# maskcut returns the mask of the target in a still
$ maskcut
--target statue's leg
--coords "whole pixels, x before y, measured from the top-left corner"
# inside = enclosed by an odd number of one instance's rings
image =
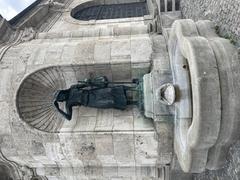
[[[140,82],[140,80],[136,78],[134,79],[132,79],[132,83],[137,84],[137,86]]]
[[[124,86],[125,93],[127,97],[127,105],[138,105],[139,103],[137,98],[137,100],[135,99],[133,94],[131,93],[138,93],[139,89],[138,91],[137,86],[135,87],[128,86]]]
[[[128,105],[136,105],[141,112],[144,112],[143,97],[143,93],[142,91],[143,87],[142,89],[142,84],[138,83],[140,84],[136,84],[136,86],[132,87],[126,86],[124,87],[126,94],[127,92],[131,92],[133,93],[132,96],[127,98],[128,101],[127,102]]]
[[[139,91],[138,88],[138,86],[134,87],[126,86],[124,86],[124,90],[127,91]]]
[[[131,100],[127,100],[127,105],[138,105],[140,103],[137,101]]]

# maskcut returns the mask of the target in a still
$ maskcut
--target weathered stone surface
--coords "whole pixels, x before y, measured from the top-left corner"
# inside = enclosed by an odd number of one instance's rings
[[[239,10],[240,4],[238,0],[224,0],[216,1],[206,0],[194,1],[194,2],[187,0],[182,0],[181,3],[181,7],[182,13],[185,18],[190,18],[196,21],[198,20],[207,19],[212,20],[217,27],[217,30],[221,36],[225,37],[235,42],[239,45],[240,39],[240,30],[239,26],[240,20],[239,18],[240,12]]]
[[[155,126],[157,134],[158,142],[158,164],[162,165],[171,164],[172,162],[174,152],[173,145],[173,138],[174,134],[173,133],[174,129],[173,128],[173,124],[172,119],[168,119],[164,121],[155,121]]]
[[[144,101],[145,111],[145,116],[151,118],[152,118],[155,120],[159,119],[160,121],[161,117],[167,116],[171,116],[172,115],[172,111],[171,107],[161,103],[158,99],[157,96],[157,91],[160,86],[166,83],[172,82],[171,75],[169,72],[153,71],[151,73],[144,76],[144,97],[145,103]]]
[[[174,63],[170,64],[168,52],[172,53],[173,48],[165,43],[169,39],[170,29],[163,29],[164,35],[148,34],[148,23],[152,24],[153,30],[159,32],[161,26],[169,28],[174,21],[182,16],[178,11],[163,13],[163,11],[179,10],[179,1],[162,1],[146,0],[151,15],[144,17],[83,22],[72,18],[70,13],[72,9],[82,3],[89,2],[80,0],[57,0],[55,1],[44,1],[34,8],[17,23],[15,27],[23,28],[33,26],[34,30],[30,28],[20,31],[12,32],[11,26],[7,29],[13,36],[8,35],[0,37],[9,43],[0,48],[1,71],[0,94],[1,107],[0,136],[1,151],[10,160],[30,167],[45,179],[66,179],[70,180],[83,179],[125,180],[142,179],[191,179],[191,175],[182,173],[179,167],[170,173],[168,169],[173,157],[173,138],[183,138],[177,134],[173,135],[173,128],[179,128],[178,120],[173,126],[174,110],[173,106],[167,106],[160,103],[157,99],[157,89],[165,83],[185,84],[175,90],[180,91],[187,90],[190,80],[197,79],[190,85],[198,87],[198,83],[205,81],[207,77],[211,76],[211,80],[199,87],[205,89],[200,91],[194,90],[193,96],[187,91],[181,94],[187,101],[175,103],[177,118],[187,121],[180,126],[186,126],[191,123],[198,127],[208,129],[200,134],[189,130],[189,140],[191,146],[199,146],[204,143],[201,149],[211,146],[210,150],[207,154],[208,158],[206,167],[210,169],[218,168],[224,162],[230,142],[235,142],[238,136],[237,129],[238,123],[233,120],[237,119],[239,103],[228,99],[237,99],[238,95],[230,92],[235,91],[238,86],[238,62],[229,54],[234,54],[234,48],[225,48],[229,42],[217,38],[212,24],[201,21],[197,23],[195,28],[196,32],[187,37],[186,32],[192,28],[190,21],[186,28],[180,27],[177,31],[176,35],[182,47],[178,47],[177,55],[181,54],[189,60],[177,59]],[[126,111],[93,109],[82,107],[73,108],[73,119],[69,122],[64,120],[56,111],[52,105],[53,92],[57,89],[67,88],[86,77],[105,75],[112,81],[129,81],[134,78],[140,78],[153,70],[147,84],[148,95],[145,99],[151,110],[145,114],[154,119],[146,119],[137,108],[130,106]],[[207,52],[201,53],[201,50],[210,47],[218,60],[221,94],[230,94],[221,98],[222,103],[225,110],[222,115],[220,131],[217,137],[216,145],[212,146],[212,142],[216,139],[216,127],[209,134],[208,128],[212,128],[211,123],[202,124],[192,123],[192,119],[196,114],[197,103],[191,104],[189,97],[195,98],[198,92],[203,95],[205,91],[216,90],[215,74],[201,68],[210,66],[216,68],[212,63],[207,63],[211,56],[205,57]],[[223,170],[226,176],[218,176],[219,171],[209,171],[194,178],[198,179],[227,178],[237,179],[239,174],[237,169],[238,157],[238,151],[231,151],[232,159],[229,166]],[[217,93],[210,97],[205,93],[209,98],[199,99],[199,105],[210,102],[204,109],[203,115],[199,113],[197,117],[202,116],[202,121],[215,118],[216,110],[210,111],[214,97]],[[138,2],[140,0],[123,1],[111,0],[107,1],[94,1],[89,4],[120,3]],[[198,157],[191,168],[199,170],[199,164],[207,159]],[[171,176],[161,176],[160,170],[164,167]],[[227,13],[232,8],[215,6]],[[184,14],[186,14],[187,1],[182,1]],[[185,64],[194,59],[194,52],[197,58],[196,63]],[[194,72],[191,78],[187,79],[189,69]],[[199,4],[205,8],[204,2],[194,2],[190,5]],[[28,180],[33,176],[33,171],[29,169],[23,172],[30,171]],[[6,22],[0,27],[0,31],[7,27]],[[232,22],[237,22],[237,17],[231,16]],[[203,16],[208,16],[212,12],[204,12]],[[222,24],[219,31],[225,30]],[[171,70],[175,71],[174,79]],[[205,1],[208,3],[218,5],[216,3]],[[192,104],[195,114],[191,111]],[[195,51],[201,45],[206,45]],[[56,134],[47,132],[60,132]],[[230,60],[226,64],[225,59]],[[181,60],[180,64],[175,62]]]
[[[174,147],[180,164],[184,171],[189,172],[202,172],[205,168],[210,169],[220,168],[226,161],[227,152],[232,142],[235,141],[239,133],[234,127],[238,127],[238,111],[232,111],[231,104],[234,104],[234,107],[239,107],[231,96],[238,94],[237,90],[233,90],[234,87],[238,87],[238,80],[234,78],[238,72],[232,65],[236,67],[238,60],[236,48],[226,40],[221,38],[217,38],[212,24],[208,21],[200,21],[195,24],[189,20],[183,20],[174,23],[169,41],[170,57],[175,74],[174,75],[174,82],[179,85],[179,90],[184,92],[188,89],[192,89],[193,114],[187,111],[192,106],[188,103],[184,103],[179,106],[179,103],[176,103],[177,107],[176,115],[177,121],[175,121],[175,134]],[[221,93],[221,100],[219,101],[218,95],[213,99],[213,95],[203,101],[202,104],[197,104],[195,100],[196,96],[195,92],[198,92],[194,88],[196,81],[200,82],[204,78],[204,86],[200,85],[199,95],[202,94],[201,99],[207,98],[208,93],[216,95]],[[202,56],[204,51],[205,54],[214,52],[214,56],[209,54],[207,58],[212,57],[212,63],[206,64],[206,58],[200,58],[204,59],[204,63],[198,64],[198,69],[193,69],[193,57],[189,53],[190,51],[193,56],[198,58]],[[191,84],[191,88],[187,83],[185,88],[180,87],[190,80],[186,79],[180,79],[178,74],[185,69],[190,70]],[[205,120],[215,113],[219,115],[215,115],[202,125],[203,121],[202,119],[195,125],[195,118],[199,118],[199,115],[207,114],[209,115],[203,119]],[[195,108],[205,109],[204,108],[200,108],[211,102],[214,104],[208,105],[206,110],[198,114]],[[212,84],[212,88],[208,89],[210,86],[204,88],[208,76],[210,77],[209,82]],[[196,51],[186,50],[186,49],[190,43],[192,48],[196,48]],[[216,66],[219,70],[214,77],[213,73]],[[236,84],[233,86],[226,85],[233,80]],[[190,97],[191,99],[190,93],[185,93],[187,101]],[[204,70],[204,66],[208,66],[213,70]],[[197,80],[193,80],[196,74],[200,76]],[[181,110],[184,104],[188,107]],[[186,58],[188,62],[186,63],[182,57]],[[205,46],[201,45],[205,40]],[[216,84],[220,85],[216,90]],[[221,101],[221,113],[219,105]],[[214,110],[209,111],[210,106]],[[187,35],[192,38],[186,39]],[[187,166],[192,168],[186,170]],[[180,25],[183,21],[185,25]],[[178,49],[177,41],[179,44],[179,51]],[[225,66],[230,62],[231,65]],[[205,93],[200,92],[204,89]],[[173,34],[175,26],[175,35]],[[187,132],[186,136],[182,134]],[[190,147],[191,152],[187,150]],[[215,84],[211,82],[215,80]],[[218,104],[218,112],[216,109]],[[215,129],[208,130],[213,127]],[[202,61],[199,59],[198,63]],[[205,124],[208,126],[204,128]],[[181,98],[179,100],[181,103]]]
[[[239,141],[232,145],[227,155],[227,161],[228,163],[222,168],[218,170],[211,170],[213,171],[208,170],[200,174],[198,174],[194,175],[194,179],[197,180],[209,180],[216,179],[227,180],[232,179],[230,180],[235,180],[239,179],[240,176],[239,171],[240,173],[239,166],[239,161],[240,153],[239,155],[240,149],[240,145]]]
[[[44,12],[38,12],[22,23],[22,27],[28,26],[27,22],[39,23],[39,27],[35,27],[36,33],[33,37],[30,32],[29,37],[25,34],[21,43],[9,48],[1,57],[1,68],[0,99],[3,107],[1,111],[3,115],[0,122],[1,129],[1,150],[10,160],[33,168],[41,178],[54,179],[66,179],[70,180],[81,179],[140,179],[157,177],[156,169],[158,141],[155,137],[153,122],[143,116],[136,107],[130,107],[125,111],[92,109],[83,107],[77,107],[73,109],[73,117],[71,121],[65,121],[55,110],[52,105],[53,92],[58,89],[67,88],[86,77],[105,75],[112,81],[129,81],[133,78],[139,78],[150,71],[152,48],[151,41],[143,17],[115,21],[89,22],[85,25],[71,20],[68,8],[72,8],[83,1],[74,0],[72,4],[68,1],[61,1],[61,3],[68,3],[65,7],[57,8],[54,4],[44,4],[42,10],[49,10],[45,20]],[[42,13],[42,19],[35,19],[38,13]],[[21,98],[17,99],[17,90],[21,87],[19,91]],[[137,140],[137,136],[141,136],[141,144]],[[15,99],[17,102],[19,109],[16,108]],[[23,116],[19,117],[20,110]],[[47,133],[56,131],[60,133]],[[46,24],[41,24],[44,19]],[[42,132],[36,129],[47,131]],[[139,42],[141,46],[137,47]],[[23,122],[24,118],[27,123]]]
[[[220,128],[220,96],[219,75],[215,68],[216,66],[216,60],[210,46],[206,40],[198,36],[197,28],[193,21],[187,20],[183,20],[181,21],[176,21],[173,25],[169,41],[170,55],[171,63],[176,58],[183,55],[188,61],[188,66],[190,70],[191,84],[193,108],[194,115],[191,123],[184,118],[179,117],[177,112],[176,116],[175,141],[174,139],[175,151],[181,166],[185,172],[200,172],[204,170],[206,166],[207,160],[208,149],[215,144]],[[179,45],[180,49],[180,55],[177,53],[176,49]],[[202,63],[203,59],[209,63]],[[209,111],[210,107],[214,108]],[[185,37],[193,37],[191,39]],[[177,86],[181,87],[181,83]]]
[[[113,28],[115,34],[100,34],[104,29],[112,29],[102,25],[98,30],[86,32],[89,26],[79,34],[69,29],[70,25],[60,19],[48,33],[44,32],[38,35],[35,40],[23,43],[7,51],[2,62],[2,70],[1,93],[2,101],[7,103],[3,112],[14,109],[13,117],[5,118],[10,119],[14,118],[12,130],[7,128],[12,123],[8,120],[1,123],[5,128],[3,134],[13,134],[14,143],[10,138],[3,141],[3,152],[12,160],[36,168],[38,174],[51,179],[86,179],[91,178],[100,179],[123,178],[130,179],[136,175],[141,179],[145,177],[156,177],[157,139],[155,139],[153,123],[147,119],[135,108],[128,109],[124,112],[112,110],[100,110],[85,108],[74,108],[72,122],[65,121],[53,111],[50,117],[57,115],[52,121],[32,122],[38,128],[42,127],[49,132],[52,128],[61,129],[61,134],[50,134],[41,132],[20,121],[14,103],[16,92],[19,86],[28,75],[45,67],[55,66],[50,70],[44,70],[30,77],[23,86],[25,90],[21,91],[23,96],[19,100],[26,103],[20,105],[22,110],[30,113],[25,118],[35,118],[40,121],[49,116],[44,111],[43,100],[48,101],[52,105],[48,95],[42,95],[51,89],[66,88],[80,80],[91,75],[106,75],[110,80],[119,81],[130,80],[134,77],[141,77],[149,71],[151,58],[151,41],[148,35],[137,35],[147,33],[144,22],[125,23],[126,28],[121,26]],[[135,148],[135,133],[142,135],[147,134],[143,140],[146,145]],[[58,32],[58,24],[66,23],[70,32]],[[135,45],[131,49],[131,42],[142,42],[142,48],[136,49]],[[148,156],[143,153],[138,161],[134,156],[139,156],[139,152],[147,152]],[[41,118],[33,111],[38,109],[42,112]],[[40,109],[34,106],[37,100]],[[149,142],[153,149],[148,149]],[[26,144],[22,148],[19,144]],[[144,57],[138,56],[140,52]],[[43,98],[37,98],[39,94]],[[12,71],[17,72],[12,75]]]

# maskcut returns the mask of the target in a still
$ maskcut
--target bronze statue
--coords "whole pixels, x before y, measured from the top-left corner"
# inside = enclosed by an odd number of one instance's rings
[[[71,120],[72,116],[72,106],[84,106],[96,108],[113,108],[122,110],[126,109],[127,105],[137,104],[137,102],[130,100],[127,96],[127,91],[137,91],[136,87],[137,87],[139,83],[137,79],[135,79],[129,84],[133,84],[135,86],[131,86],[121,85],[124,83],[113,83],[108,81],[107,77],[101,76],[102,77],[97,77],[93,79],[87,79],[84,81],[79,81],[79,84],[73,85],[68,89],[64,90],[59,90],[55,95],[55,99],[54,104],[57,109],[66,119]],[[59,102],[65,102],[65,106],[66,112],[59,108]]]

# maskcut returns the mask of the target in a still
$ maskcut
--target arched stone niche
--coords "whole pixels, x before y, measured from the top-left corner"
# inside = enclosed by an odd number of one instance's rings
[[[116,81],[129,81],[133,78],[140,77],[149,72],[150,64],[145,65],[139,64],[134,66],[127,63],[128,64],[117,64],[111,65],[107,64],[83,65],[55,66],[44,68],[36,71],[26,76],[19,88],[16,95],[16,105],[18,113],[21,119],[32,127],[45,132],[83,132],[106,131],[122,131],[120,130],[131,131],[136,129],[141,130],[141,127],[135,127],[133,121],[144,121],[139,125],[148,128],[152,128],[152,125],[150,121],[143,118],[135,106],[123,111],[110,109],[102,110],[93,108],[79,107],[73,108],[73,116],[71,121],[68,121],[59,114],[53,104],[54,95],[57,90],[62,89],[66,89],[80,80],[91,77],[104,75],[108,77],[109,80]]]
[[[22,166],[12,161],[7,160],[4,156],[3,158],[2,152],[0,152],[0,159],[1,157],[0,166],[0,179],[3,180],[23,180],[27,179],[32,180],[45,180],[46,178],[47,177],[39,176],[35,173],[34,174],[34,170],[26,166]]]
[[[149,14],[147,2],[145,1],[134,0],[126,1],[107,0],[109,1],[101,0],[103,1],[92,0],[94,1],[89,1],[81,4],[72,9],[71,14],[72,17],[76,19],[84,21],[93,20],[114,19],[119,18],[123,18],[140,17]],[[109,11],[114,11],[112,12]]]

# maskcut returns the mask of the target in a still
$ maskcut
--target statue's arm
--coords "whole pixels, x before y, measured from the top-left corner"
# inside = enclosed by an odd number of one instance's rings
[[[109,83],[108,78],[105,76],[101,76],[97,77],[91,80],[91,85],[96,87],[103,88],[107,87]]]
[[[70,105],[66,102],[66,103],[65,107],[67,112],[65,117],[69,120],[71,120],[72,116],[72,106]]]
[[[61,113],[67,120],[71,120],[72,114],[72,107],[71,106],[69,107],[66,106],[67,113],[63,111],[63,110],[59,108],[59,105],[57,101],[54,101],[54,104],[59,113]]]
[[[85,84],[83,84],[79,83],[81,84],[76,84],[71,86],[70,89],[78,88],[79,89],[87,87],[87,85]]]

